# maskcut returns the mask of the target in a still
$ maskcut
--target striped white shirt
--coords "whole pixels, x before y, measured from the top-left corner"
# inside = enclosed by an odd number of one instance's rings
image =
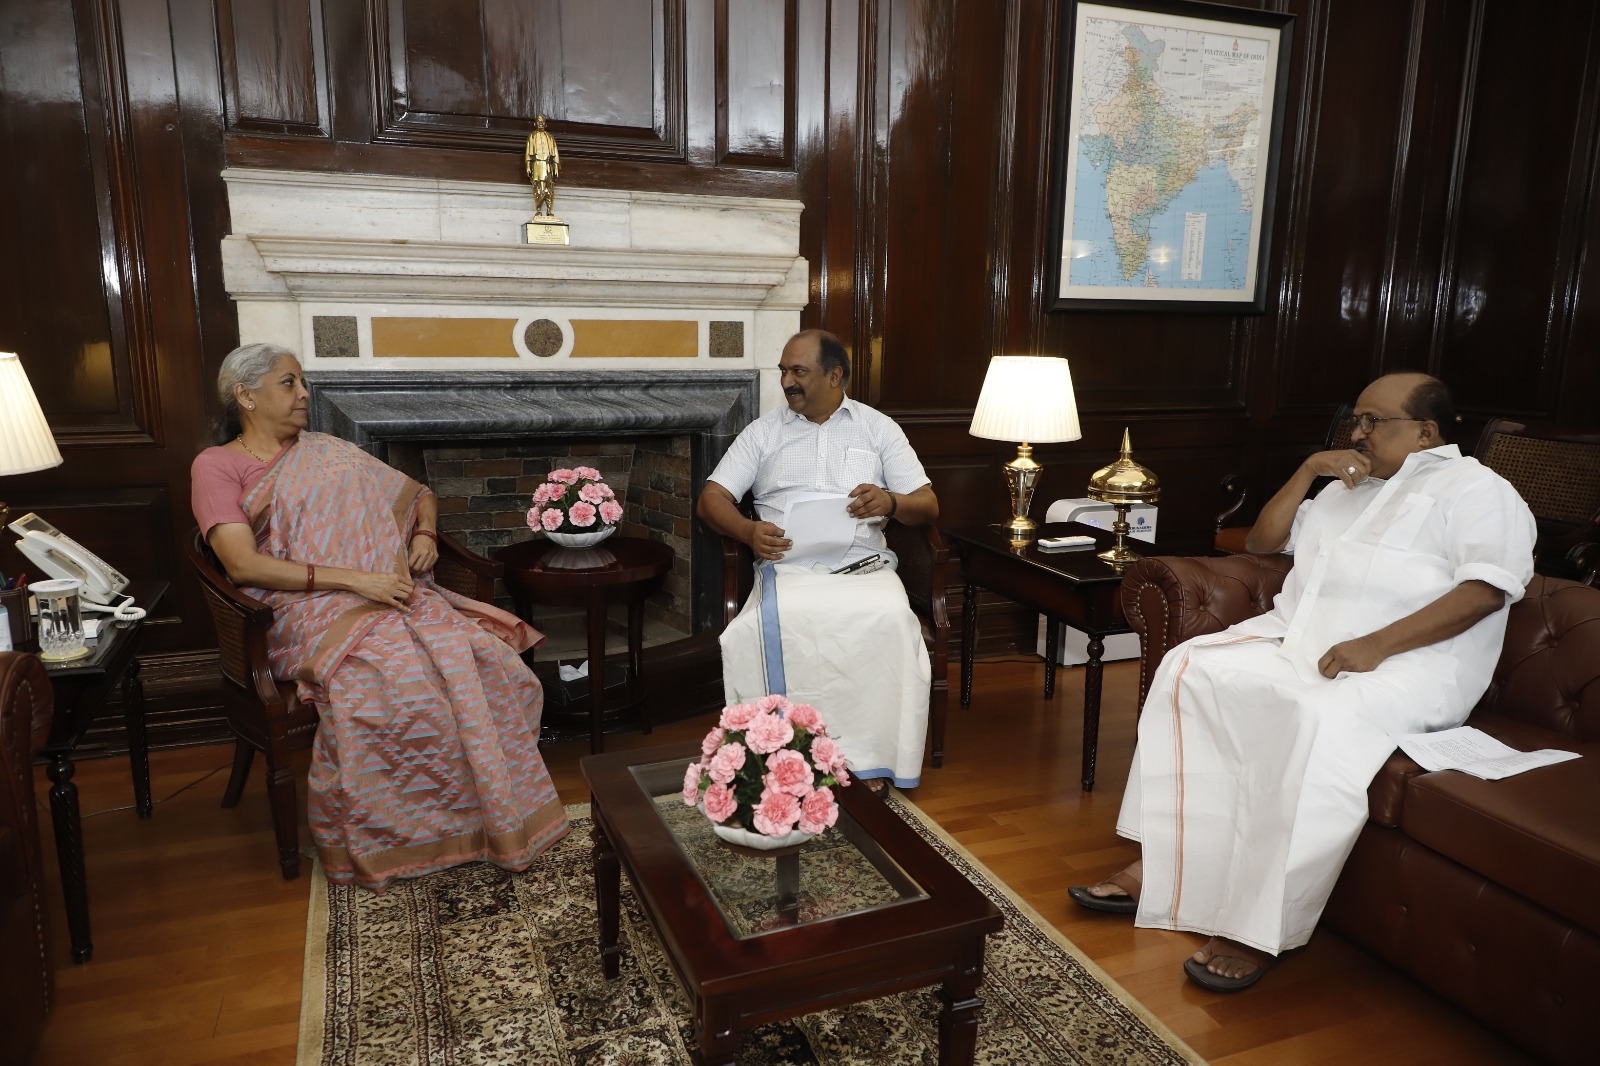
[[[898,494],[911,493],[931,483],[901,427],[885,414],[848,397],[824,423],[817,424],[785,406],[770,412],[743,429],[709,478],[729,491],[736,501],[753,492],[758,519],[781,525],[790,494],[797,492],[834,492],[847,494],[862,484],[876,485]],[[879,519],[858,521],[856,537],[843,562],[848,563],[878,552],[893,564],[896,560],[886,546]]]

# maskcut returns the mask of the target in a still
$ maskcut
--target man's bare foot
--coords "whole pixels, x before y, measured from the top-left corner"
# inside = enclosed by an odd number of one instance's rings
[[[1142,860],[1137,860],[1118,873],[1086,890],[1089,894],[1098,898],[1105,899],[1124,897],[1137,901],[1142,883]]]
[[[1213,937],[1185,963],[1185,971],[1192,980],[1206,988],[1216,991],[1237,991],[1255,984],[1277,961],[1275,956],[1222,937]]]
[[[870,779],[861,779],[862,783],[866,785],[867,789],[875,795],[883,795],[888,789],[890,782],[888,778],[874,778]]]
[[[1069,887],[1069,898],[1088,909],[1111,913],[1132,914],[1137,912],[1137,904],[1142,882],[1142,861],[1136,861],[1128,867],[1097,884],[1089,887],[1075,886]]]

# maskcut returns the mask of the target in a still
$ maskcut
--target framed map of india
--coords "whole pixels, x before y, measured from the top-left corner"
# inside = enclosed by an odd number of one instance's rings
[[[1071,77],[1060,79],[1054,195],[1054,310],[1121,308],[1260,312],[1265,309],[1268,254],[1294,16],[1176,0],[1124,0],[1113,3],[1080,2],[1063,28],[1062,52],[1070,63]]]

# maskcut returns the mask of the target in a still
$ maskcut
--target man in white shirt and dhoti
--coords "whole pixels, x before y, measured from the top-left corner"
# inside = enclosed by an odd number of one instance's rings
[[[727,702],[748,702],[774,692],[817,707],[849,762],[850,772],[863,780],[888,779],[904,789],[918,784],[924,751],[931,669],[917,618],[911,610],[881,528],[890,519],[917,527],[936,520],[939,508],[930,483],[902,429],[889,417],[844,395],[850,369],[848,355],[837,336],[810,329],[795,335],[784,347],[779,368],[786,405],[756,420],[739,435],[710,477],[697,504],[697,515],[716,531],[749,545],[756,556],[755,586],[745,606],[720,637]],[[840,548],[825,561],[796,552],[781,523],[790,501],[832,494],[853,524]],[[753,493],[756,517],[746,517],[738,506],[745,493]]]
[[[1116,831],[1141,843],[1141,860],[1103,883],[1068,890],[1073,900],[1092,909],[1135,914],[1138,926],[1202,933],[1212,938],[1184,964],[1191,980],[1225,992],[1253,985],[1281,952],[1306,944],[1367,816],[1367,787],[1396,745],[1396,736],[1459,726],[1487,687],[1502,647],[1507,611],[1531,578],[1535,523],[1525,503],[1508,483],[1444,440],[1456,419],[1444,384],[1418,373],[1383,376],[1362,392],[1353,411],[1351,448],[1313,454],[1264,508],[1246,543],[1254,553],[1292,552],[1296,561],[1270,611],[1218,634],[1194,638],[1169,652],[1152,679]],[[1320,475],[1337,478],[1312,500],[1300,502]]]

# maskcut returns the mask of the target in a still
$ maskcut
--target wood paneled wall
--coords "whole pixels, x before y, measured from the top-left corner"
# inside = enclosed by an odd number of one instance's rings
[[[194,585],[181,570],[175,541],[189,526],[187,469],[214,408],[209,382],[237,332],[221,279],[219,240],[228,229],[221,168],[235,164],[521,182],[521,146],[536,113],[547,114],[562,146],[562,184],[799,197],[813,299],[804,319],[845,335],[857,359],[854,392],[903,422],[932,474],[950,525],[991,519],[1006,509],[997,467],[1009,448],[965,432],[990,354],[1039,352],[1071,358],[1086,439],[1042,448],[1041,501],[1076,495],[1131,425],[1137,455],[1163,478],[1162,537],[1203,549],[1224,474],[1240,473],[1262,494],[1321,437],[1333,409],[1386,369],[1429,368],[1454,384],[1467,416],[1464,444],[1493,413],[1600,427],[1600,315],[1595,240],[1600,24],[1589,0],[1482,0],[1291,0],[1269,5],[1297,16],[1265,315],[1046,311],[1057,102],[1070,0],[0,0],[0,133],[8,150],[0,192],[0,345],[20,352],[67,456],[61,470],[7,479],[0,493],[18,508],[39,508],[120,567],[176,580],[150,644],[158,653],[202,649],[211,639]]]

